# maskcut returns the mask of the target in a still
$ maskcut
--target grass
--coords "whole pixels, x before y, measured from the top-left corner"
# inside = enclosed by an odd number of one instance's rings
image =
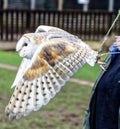
[[[4,51],[0,51],[0,63],[4,63],[14,65],[19,66],[20,63],[22,59],[20,58],[16,52],[12,51],[6,51],[8,52]]]
[[[1,86],[5,88],[6,82],[7,80],[7,84],[11,84],[11,82],[13,82],[15,75],[17,71],[8,70],[1,68],[0,69],[0,88]],[[5,80],[6,80],[6,81],[5,82]]]
[[[76,78],[84,79],[92,81],[96,81],[95,80],[100,70],[99,66],[97,64],[93,67],[89,66],[91,65],[86,64],[76,72],[73,77]]]
[[[67,82],[66,84],[56,96],[56,97],[52,99],[50,103],[45,106],[44,106],[38,111],[30,114],[30,115],[19,120],[9,121],[5,118],[4,112],[5,106],[6,106],[13,91],[13,90],[10,89],[10,85],[11,85],[15,77],[17,71],[8,70],[1,68],[0,69],[0,129],[34,129],[32,128],[39,129],[82,129],[82,126],[86,108],[88,104],[89,99],[91,90],[91,87],[78,84],[78,83]],[[86,79],[94,81],[98,73],[99,69],[97,65],[93,68],[85,64],[83,68],[78,70],[78,71],[74,76],[75,78],[79,78]],[[17,66],[20,64],[21,58],[14,52],[10,52],[0,51],[0,63],[5,63]]]

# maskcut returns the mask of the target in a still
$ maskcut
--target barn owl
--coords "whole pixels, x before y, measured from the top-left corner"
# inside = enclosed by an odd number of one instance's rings
[[[18,70],[18,72],[14,81],[12,87],[15,87],[13,94],[5,110],[6,116],[11,120],[16,118],[17,119],[21,118],[22,116],[26,116],[33,111],[35,111],[39,110],[42,106],[47,104],[60,90],[74,73],[81,67],[86,63],[87,63],[92,66],[96,63],[98,54],[98,52],[91,49],[89,46],[76,36],[73,35],[63,30],[56,27],[49,26],[45,26],[41,25],[36,29],[35,33],[29,33],[25,34],[21,37],[17,43],[16,48],[16,50],[23,59],[21,64]]]

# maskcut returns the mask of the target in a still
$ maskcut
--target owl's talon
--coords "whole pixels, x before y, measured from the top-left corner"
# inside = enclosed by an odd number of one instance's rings
[[[97,63],[102,70],[106,71],[106,70],[103,65],[107,64],[106,63],[101,61],[97,61]]]
[[[100,65],[105,65],[106,63],[98,60],[97,63]]]
[[[99,65],[102,70],[105,71],[107,70],[102,66],[104,65]]]
[[[106,63],[102,61],[101,60],[101,56],[100,54],[97,58],[97,63],[102,70],[106,71],[106,70],[103,65],[107,64]]]

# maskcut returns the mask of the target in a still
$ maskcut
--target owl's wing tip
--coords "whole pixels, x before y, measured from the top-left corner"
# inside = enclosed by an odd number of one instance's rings
[[[5,114],[6,118],[11,121],[15,119],[17,120],[24,116],[28,116],[31,111],[28,113],[29,112],[25,113],[24,112],[18,113],[16,113],[18,114],[11,112],[7,110],[6,109]]]

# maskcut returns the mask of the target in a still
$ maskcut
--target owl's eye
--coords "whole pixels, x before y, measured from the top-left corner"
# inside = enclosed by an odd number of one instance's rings
[[[24,42],[23,47],[28,45],[29,44],[25,43]]]

